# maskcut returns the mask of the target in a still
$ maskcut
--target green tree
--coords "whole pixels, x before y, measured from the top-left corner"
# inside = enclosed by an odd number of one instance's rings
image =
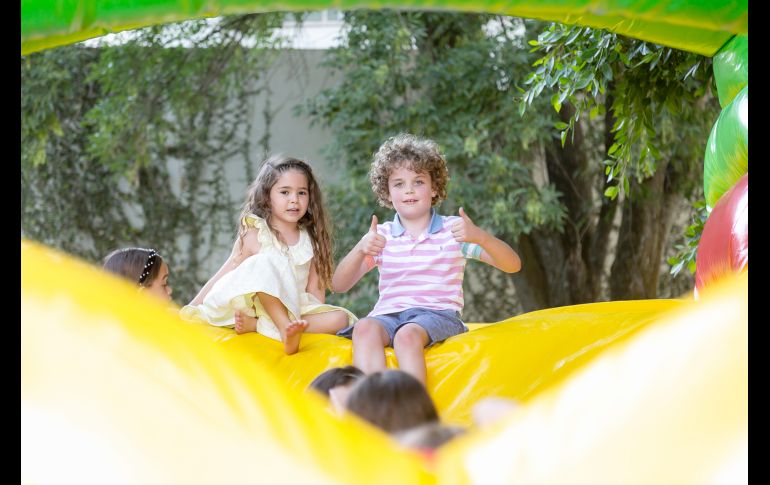
[[[283,13],[226,17],[215,23],[199,20],[135,30],[133,38],[123,44],[91,47],[78,43],[22,57],[22,236],[40,241],[95,262],[116,246],[139,245],[156,247],[170,263],[176,301],[186,303],[201,285],[197,273],[201,262],[221,249],[223,238],[230,244],[235,233],[235,208],[240,201],[231,201],[225,175],[225,164],[241,160],[244,185],[255,176],[255,161],[250,159],[252,114],[247,100],[264,89],[259,76],[269,68],[282,41],[273,34],[282,25]],[[267,133],[261,141],[265,152],[270,148]],[[169,167],[175,165],[176,179]]]
[[[588,297],[598,294],[597,272],[600,262],[595,259],[607,249],[608,226],[616,210],[623,211],[610,279],[610,298],[615,299],[655,298],[660,293],[660,268],[672,246],[670,234],[676,213],[689,202],[696,210],[702,198],[702,160],[708,132],[719,112],[717,100],[712,94],[713,79],[710,58],[627,38],[609,32],[582,27],[552,24],[528,43],[542,55],[532,65],[537,68],[524,81],[530,86],[520,104],[523,113],[528,103],[543,92],[551,93],[551,104],[563,119],[555,127],[560,130],[560,146],[551,146],[557,158],[563,153],[580,150],[582,139],[579,117],[602,120],[604,175],[598,190],[608,198],[602,200],[597,223],[591,223],[592,208],[584,203],[571,212],[579,237],[569,239],[563,249],[573,248],[568,273],[572,282],[589,289]],[[626,194],[623,204],[616,203],[620,194]],[[583,250],[580,255],[574,251],[575,245]],[[573,163],[573,171],[583,168]]]
[[[718,112],[708,91],[710,73],[707,65],[683,84],[679,68],[693,59],[691,55],[667,50],[657,59],[648,58],[645,65],[624,64],[622,57],[592,64],[573,63],[566,48],[540,62],[526,44],[536,39],[540,47],[559,29],[574,35],[568,27],[494,16],[458,13],[356,11],[345,14],[349,27],[346,44],[330,52],[327,65],[345,75],[342,84],[323,93],[303,110],[334,133],[328,158],[340,160],[350,176],[333,201],[342,255],[365,231],[372,211],[382,219],[390,214],[376,207],[365,177],[372,154],[386,137],[405,131],[436,139],[446,153],[451,178],[449,198],[438,210],[453,214],[463,205],[475,222],[516,246],[523,260],[522,273],[508,277],[476,263],[469,265],[465,315],[467,319],[488,321],[509,316],[515,311],[611,299],[658,297],[661,268],[669,245],[673,208],[695,190],[702,150],[710,123]],[[651,49],[646,44],[590,29],[579,29],[567,46],[579,41],[581,57],[596,59],[587,49]],[[374,303],[373,274],[348,295],[335,295],[339,302],[365,312]],[[638,139],[618,139],[616,120],[654,130],[644,132],[648,158],[641,159]],[[632,189],[634,196],[602,197],[608,187],[605,166]],[[604,164],[609,148],[634,160],[635,164]],[[616,211],[621,211],[621,229],[613,227]],[[631,178],[631,167],[640,169],[644,177]],[[678,113],[662,107],[665,101],[680,108]],[[509,298],[515,288],[518,304]],[[612,263],[612,276],[604,268]],[[556,98],[540,94],[551,91]],[[568,68],[578,75],[565,75]]]

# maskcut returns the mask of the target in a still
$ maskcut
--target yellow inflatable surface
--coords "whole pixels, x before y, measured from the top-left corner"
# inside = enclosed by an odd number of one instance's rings
[[[470,407],[483,396],[505,396],[519,399],[523,404],[495,429],[469,432],[441,450],[434,470],[428,470],[416,455],[398,449],[384,434],[351,417],[339,418],[329,413],[322,399],[302,391],[321,370],[351,362],[351,341],[327,335],[304,335],[299,354],[284,356],[279,343],[255,334],[237,335],[231,330],[184,322],[174,313],[122,281],[74,258],[28,242],[22,244],[22,483],[242,483],[697,483],[741,480],[747,471],[747,273],[707,291],[698,302],[669,300],[600,303],[537,311],[494,324],[482,325],[427,350],[428,386],[445,421],[470,425]],[[397,364],[391,352],[388,365]]]

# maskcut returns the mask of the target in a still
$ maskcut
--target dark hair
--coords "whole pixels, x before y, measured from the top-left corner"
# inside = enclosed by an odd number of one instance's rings
[[[338,386],[347,385],[352,383],[364,376],[364,372],[352,365],[328,369],[320,374],[310,383],[308,387],[328,396],[331,389]]]
[[[403,371],[397,370],[387,370],[371,374],[360,380],[353,386],[347,399],[347,410],[389,433],[405,430],[419,425],[438,420],[438,414],[433,402],[424,386],[413,376]]]
[[[162,258],[154,249],[138,248],[123,248],[112,251],[104,259],[103,264],[103,268],[108,271],[123,277],[141,286],[150,286],[153,281],[157,278],[163,262]]]
[[[299,171],[306,176],[308,183],[309,201],[307,212],[298,222],[299,227],[306,229],[310,237],[314,255],[313,261],[319,277],[319,289],[331,289],[331,282],[333,270],[332,242],[329,223],[326,217],[322,194],[310,166],[301,160],[283,155],[274,155],[264,161],[255,179],[249,186],[240,216],[239,241],[243,239],[247,229],[243,222],[246,215],[253,214],[264,219],[275,235],[280,236],[271,223],[272,215],[270,207],[270,191],[283,173],[292,170]]]
[[[389,191],[388,184],[389,177],[393,171],[404,166],[415,172],[424,172],[430,174],[432,187],[436,194],[432,199],[431,205],[436,205],[446,198],[449,177],[445,159],[441,153],[437,143],[431,140],[420,138],[414,135],[403,133],[392,137],[385,141],[374,155],[369,174],[372,188],[381,206],[392,208],[392,202],[388,200]]]

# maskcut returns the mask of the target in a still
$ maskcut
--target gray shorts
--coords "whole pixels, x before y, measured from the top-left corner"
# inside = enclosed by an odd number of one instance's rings
[[[389,346],[392,346],[395,335],[401,327],[409,323],[415,323],[426,331],[430,339],[429,345],[440,342],[448,338],[469,331],[461,320],[459,312],[452,310],[436,310],[417,307],[394,313],[365,317],[375,319],[389,335]],[[353,326],[350,326],[336,333],[340,337],[352,338]]]

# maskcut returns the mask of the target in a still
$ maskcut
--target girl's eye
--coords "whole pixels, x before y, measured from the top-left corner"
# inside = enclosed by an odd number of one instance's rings
[[[303,196],[307,195],[307,192],[303,191],[301,191],[300,190],[299,195]]]
[[[283,195],[288,195],[288,191],[284,190],[279,192]]]

